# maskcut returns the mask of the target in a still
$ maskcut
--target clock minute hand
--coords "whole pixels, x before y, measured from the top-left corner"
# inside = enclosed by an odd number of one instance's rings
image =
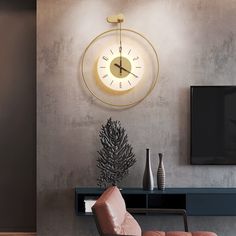
[[[129,71],[123,67],[116,63],[114,65],[119,68],[133,75],[134,77],[138,78],[138,76],[133,73]]]

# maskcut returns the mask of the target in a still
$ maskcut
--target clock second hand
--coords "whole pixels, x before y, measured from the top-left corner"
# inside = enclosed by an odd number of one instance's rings
[[[138,78],[138,76],[133,73],[129,71],[123,67],[116,63],[114,65],[119,68],[131,74],[136,78]]]

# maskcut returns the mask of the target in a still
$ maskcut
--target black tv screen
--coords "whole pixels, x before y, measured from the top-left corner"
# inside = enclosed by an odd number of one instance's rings
[[[236,86],[191,86],[191,137],[190,160],[191,164],[204,165],[225,165],[236,164]]]

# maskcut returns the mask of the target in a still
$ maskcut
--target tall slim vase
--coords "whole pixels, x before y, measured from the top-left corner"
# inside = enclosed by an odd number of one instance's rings
[[[161,153],[157,154],[159,155],[159,164],[157,172],[157,183],[158,189],[163,191],[164,189],[165,191],[165,171],[163,161],[163,154]]]
[[[154,187],[154,183],[152,170],[151,166],[150,155],[150,150],[148,149],[146,149],[146,163],[143,179],[143,189],[145,190],[152,191]]]

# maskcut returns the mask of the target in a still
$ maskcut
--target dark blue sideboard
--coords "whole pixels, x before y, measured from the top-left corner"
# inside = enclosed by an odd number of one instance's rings
[[[155,189],[152,191],[145,191],[140,188],[125,188],[120,191],[126,203],[127,208],[153,208],[182,209],[186,209],[188,216],[236,216],[236,188],[168,188],[164,191],[162,191]],[[91,213],[85,213],[85,204],[84,200],[88,198],[97,198],[103,193],[104,189],[83,187],[75,188],[75,210],[77,215],[91,215]]]

